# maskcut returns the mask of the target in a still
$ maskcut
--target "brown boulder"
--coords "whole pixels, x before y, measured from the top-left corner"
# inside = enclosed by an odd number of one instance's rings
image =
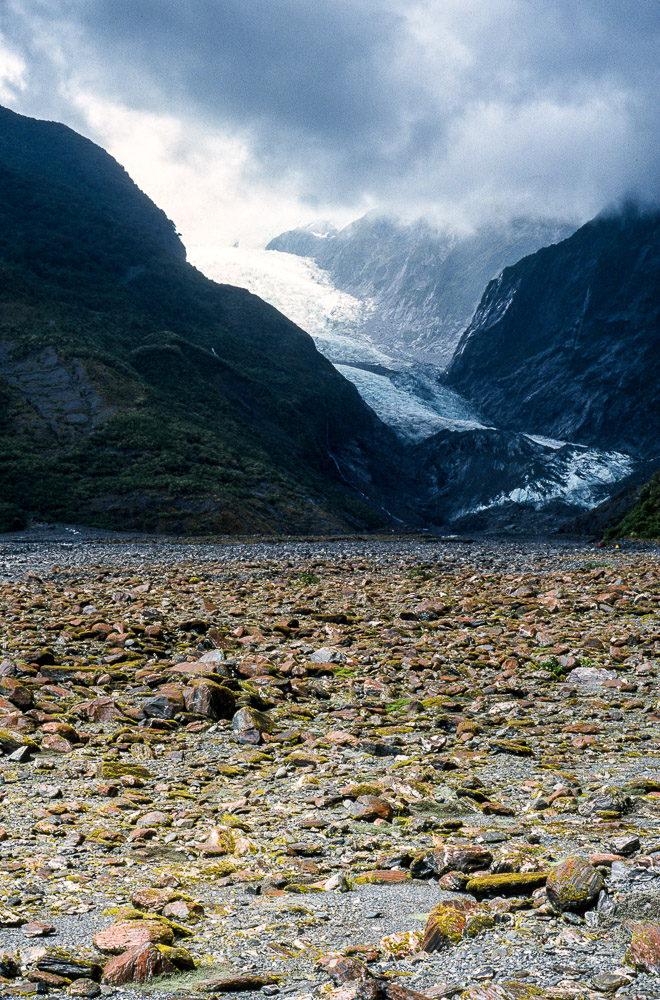
[[[148,910],[154,912],[161,912],[166,905],[178,899],[180,894],[170,889],[144,888],[136,891],[131,898],[133,905],[139,908]]]
[[[652,923],[644,923],[634,926],[631,941],[626,954],[626,961],[639,970],[656,974],[660,974],[660,926]]]
[[[29,709],[33,703],[33,699],[31,691],[25,685],[15,678],[10,676],[5,676],[0,679],[0,691],[10,702],[18,708],[24,710]]]
[[[338,953],[331,952],[323,956],[318,960],[318,964],[338,985],[359,980],[365,980],[371,977],[371,973],[361,961]]]
[[[425,926],[421,944],[422,950],[426,952],[440,951],[452,945],[460,942],[465,932],[468,914],[477,909],[477,904],[473,900],[457,899],[438,904],[431,910]]]
[[[186,711],[215,720],[224,719],[229,720],[234,716],[236,705],[234,693],[227,688],[209,679],[201,678],[195,678],[184,693]]]
[[[161,920],[129,920],[114,924],[97,934],[94,938],[94,943],[98,950],[112,954],[118,954],[138,947],[145,944],[164,944],[171,945],[173,940],[172,930]]]
[[[169,959],[161,953],[153,943],[145,943],[113,958],[106,965],[103,972],[102,983],[117,985],[134,982],[145,982],[159,975],[170,975],[176,971],[175,967]]]
[[[353,815],[364,821],[371,821],[377,819],[391,820],[394,814],[394,810],[387,800],[371,795],[360,795],[355,806],[352,811]]]
[[[601,874],[587,861],[579,857],[569,857],[549,873],[546,885],[548,898],[554,909],[558,911],[582,912],[595,903],[604,884]]]
[[[436,848],[426,856],[426,860],[435,873],[440,876],[452,871],[468,873],[488,869],[493,859],[492,853],[485,848],[478,845],[463,844],[453,845],[447,844]]]
[[[273,729],[273,723],[266,715],[252,708],[243,707],[233,716],[232,723],[234,738],[237,742],[257,745],[263,741],[263,734],[270,734]]]

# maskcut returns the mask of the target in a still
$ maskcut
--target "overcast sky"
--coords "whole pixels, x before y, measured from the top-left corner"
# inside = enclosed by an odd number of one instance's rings
[[[656,200],[660,190],[660,0],[0,0],[0,102],[23,114],[64,122],[107,148],[175,222],[187,244],[261,243],[282,230],[324,216],[342,224],[372,208],[473,222],[490,213],[535,212],[584,220],[628,193]]]

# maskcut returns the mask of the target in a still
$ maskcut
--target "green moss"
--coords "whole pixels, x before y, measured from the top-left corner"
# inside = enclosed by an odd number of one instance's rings
[[[479,896],[490,895],[525,895],[546,883],[549,873],[545,872],[517,873],[506,873],[480,876],[470,879],[466,886],[466,892]]]
[[[108,780],[115,780],[127,775],[142,779],[148,779],[152,777],[151,773],[147,768],[142,765],[133,764],[116,761],[104,761],[99,765],[98,772],[98,777]]]

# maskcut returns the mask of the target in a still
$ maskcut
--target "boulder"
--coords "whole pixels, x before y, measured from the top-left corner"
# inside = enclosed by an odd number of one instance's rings
[[[562,912],[568,911],[578,913],[590,908],[597,901],[604,884],[602,875],[585,859],[578,857],[569,857],[549,873],[546,884],[548,899],[555,910]]]

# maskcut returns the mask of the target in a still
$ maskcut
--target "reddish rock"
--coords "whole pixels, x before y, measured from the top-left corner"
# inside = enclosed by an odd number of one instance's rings
[[[38,922],[30,922],[25,924],[21,927],[21,931],[24,936],[32,938],[48,936],[55,933],[55,927],[50,924]]]
[[[585,859],[578,857],[569,857],[549,873],[546,885],[548,898],[554,909],[560,911],[581,912],[593,905],[603,887],[603,879],[601,874]]]
[[[463,844],[452,845],[446,844],[436,848],[427,855],[426,859],[436,875],[441,876],[449,872],[454,871],[469,873],[484,869],[488,869],[493,859],[491,852],[479,845]]]
[[[371,977],[371,974],[364,964],[355,958],[348,957],[342,954],[333,952],[322,956],[318,961],[318,965],[338,984],[360,980],[365,980]]]
[[[72,752],[74,748],[71,742],[61,736],[54,734],[50,734],[43,737],[41,746],[42,750],[59,753],[68,753]]]
[[[102,982],[106,984],[117,985],[134,982],[145,982],[157,976],[174,974],[176,970],[172,963],[153,943],[145,943],[113,958],[106,965],[103,972]]]
[[[41,728],[43,733],[50,734],[55,734],[67,740],[71,743],[75,743],[86,742],[86,738],[79,734],[73,726],[60,722],[54,721],[44,723]]]
[[[393,808],[386,800],[376,796],[370,795],[360,795],[357,800],[356,806],[353,810],[353,815],[364,821],[371,821],[380,818],[388,821],[392,819],[394,812]]]
[[[82,704],[78,707],[84,711],[90,721],[95,722],[107,722],[116,719],[124,718],[124,714],[114,700],[108,697],[100,697],[88,702]]]
[[[486,815],[515,816],[515,809],[502,803],[486,801],[481,804],[482,812]]]
[[[5,697],[16,707],[23,710],[29,709],[33,703],[33,699],[31,691],[22,683],[16,678],[9,676],[0,677],[0,690]]]
[[[148,943],[171,945],[173,940],[172,930],[163,922],[156,920],[130,920],[114,924],[97,934],[94,938],[94,943],[98,950],[112,954],[118,954]]]
[[[660,974],[660,926],[652,923],[636,924],[633,929],[631,942],[626,953],[626,961],[641,971]]]
[[[577,737],[570,742],[574,749],[580,750],[590,746],[595,743],[595,737],[588,735],[583,735]]]
[[[171,826],[172,820],[170,815],[160,810],[152,810],[152,811],[142,816],[139,820],[139,825],[144,828],[157,827],[166,827]]]
[[[211,663],[198,661],[192,662],[185,662],[177,664],[169,668],[168,673],[181,675],[185,677],[212,677],[224,674],[224,670],[215,663]]]
[[[201,678],[193,680],[191,685],[184,693],[186,711],[216,720],[223,719],[229,720],[234,716],[236,705],[234,693],[227,688],[208,679]]]
[[[163,915],[174,920],[196,919],[204,915],[204,908],[200,903],[183,900],[178,900],[167,903],[163,909]]]
[[[274,727],[268,716],[254,709],[245,707],[240,709],[233,717],[232,724],[234,738],[237,742],[255,745],[263,742],[263,735],[271,733]]]
[[[593,853],[589,859],[590,863],[595,866],[601,865],[602,866],[610,867],[614,861],[624,861],[623,855],[612,853]]]
[[[421,944],[422,950],[428,952],[440,951],[454,944],[459,943],[463,936],[466,926],[467,914],[471,911],[476,909],[477,903],[472,900],[462,899],[457,899],[438,904],[431,910],[424,931]]]
[[[454,871],[449,871],[438,880],[438,887],[446,891],[459,892],[463,892],[467,884],[470,879],[470,875],[462,872]]]
[[[154,912],[161,912],[166,905],[178,899],[180,893],[167,889],[145,888],[136,891],[131,898],[131,901],[134,906]]]
[[[399,884],[407,880],[409,876],[407,872],[393,869],[385,869],[381,870],[373,870],[365,872],[356,877],[357,884],[368,884],[372,883],[379,884]]]

